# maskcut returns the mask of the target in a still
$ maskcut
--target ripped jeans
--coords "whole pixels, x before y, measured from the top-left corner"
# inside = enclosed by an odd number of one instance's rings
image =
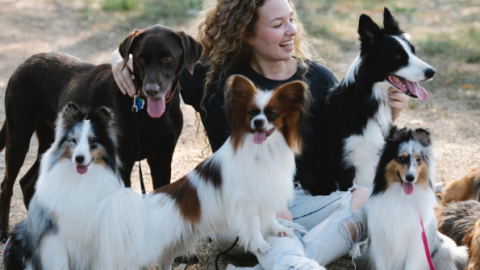
[[[327,196],[312,196],[305,191],[296,183],[294,200],[288,207],[292,214],[293,222],[282,220],[281,224],[294,229],[296,238],[267,236],[266,241],[272,244],[272,249],[264,255],[256,255],[260,263],[255,269],[275,270],[298,269],[324,269],[321,265],[326,265],[336,260],[351,251],[354,244],[359,242],[366,233],[366,218],[365,207],[357,210],[351,210],[352,192],[335,192]],[[220,247],[226,249],[233,243],[234,236],[217,237],[214,239]],[[228,254],[235,256],[245,256],[244,247],[237,247]],[[356,231],[356,239],[352,239],[349,228],[350,224]],[[249,268],[236,268],[240,270]]]

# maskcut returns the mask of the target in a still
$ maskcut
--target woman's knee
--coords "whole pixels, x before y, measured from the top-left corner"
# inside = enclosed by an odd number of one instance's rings
[[[369,189],[364,187],[360,187],[360,188],[355,189],[352,193],[351,207],[350,208],[351,210],[355,210],[363,208],[367,203],[369,198],[370,193]]]

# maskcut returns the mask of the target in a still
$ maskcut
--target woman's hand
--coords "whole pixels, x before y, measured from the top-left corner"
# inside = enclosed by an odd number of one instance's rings
[[[124,95],[128,93],[131,96],[135,95],[136,91],[132,78],[133,67],[132,62],[132,57],[130,54],[127,64],[126,68],[122,69],[124,65],[124,61],[117,48],[116,50],[112,52],[111,57],[112,70],[115,81],[117,85],[121,91]]]
[[[409,99],[409,96],[408,96],[402,92],[394,88],[390,87],[388,91],[389,91],[388,98],[389,99],[388,103],[392,110],[392,118],[394,122],[400,115],[401,111],[402,111],[407,107]]]

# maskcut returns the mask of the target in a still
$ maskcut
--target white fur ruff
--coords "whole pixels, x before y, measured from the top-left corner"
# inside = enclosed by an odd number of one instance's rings
[[[394,270],[413,269],[420,269],[424,270],[429,269],[422,238],[419,212],[423,221],[426,234],[430,248],[433,247],[437,230],[437,223],[434,215],[433,208],[437,205],[435,195],[431,189],[425,190],[421,187],[416,185],[412,195],[406,195],[400,183],[395,183],[383,193],[372,197],[371,197],[368,204],[368,228],[371,245],[369,250],[370,256],[373,260],[377,270],[384,269]]]
[[[50,171],[46,168],[52,153],[53,146],[43,157],[41,172],[36,188],[35,194],[39,203],[51,213],[58,226],[58,233],[42,238],[40,254],[44,269],[54,270],[67,269],[109,269],[113,270],[126,269],[138,269],[136,259],[140,256],[143,245],[143,237],[145,214],[143,203],[140,196],[130,189],[126,189],[120,179],[112,171],[101,165],[92,164],[88,167],[88,172],[82,175],[76,173],[75,166],[70,160],[64,159],[55,164]]]

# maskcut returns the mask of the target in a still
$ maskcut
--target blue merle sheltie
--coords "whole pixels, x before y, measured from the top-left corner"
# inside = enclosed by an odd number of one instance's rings
[[[384,28],[380,28],[369,16],[363,14],[360,18],[358,31],[361,43],[359,54],[348,70],[345,77],[338,86],[328,93],[324,109],[320,114],[315,133],[318,138],[315,148],[313,172],[318,181],[309,181],[307,187],[315,195],[327,195],[334,191],[346,191],[355,183],[361,186],[371,186],[379,158],[378,153],[382,148],[392,122],[392,112],[388,102],[388,89],[392,87],[410,96],[423,100],[427,99],[427,91],[417,83],[430,79],[434,76],[435,70],[415,55],[415,49],[403,35],[398,23],[386,7],[384,13]]]
[[[141,197],[130,189],[125,188],[118,171],[120,164],[116,151],[117,147],[114,117],[110,109],[104,107],[93,110],[80,109],[73,103],[69,103],[59,114],[56,124],[56,134],[54,143],[42,158],[40,172],[35,194],[30,204],[27,218],[15,227],[4,251],[4,263],[7,270],[31,269],[40,270],[52,270],[69,269],[73,270],[100,269],[120,270],[125,269],[138,269],[136,260],[141,254],[141,241],[144,230],[145,213]]]
[[[367,217],[368,235],[360,260],[360,269],[393,270],[424,270],[431,269],[427,256],[428,251],[432,264],[436,270],[464,269],[468,259],[467,249],[463,246],[459,248],[453,240],[437,231],[437,222],[434,209],[437,205],[433,184],[435,179],[434,152],[429,131],[424,129],[411,130],[407,128],[400,128],[392,127],[381,155],[368,205],[368,213]],[[423,241],[423,234],[427,240]]]

